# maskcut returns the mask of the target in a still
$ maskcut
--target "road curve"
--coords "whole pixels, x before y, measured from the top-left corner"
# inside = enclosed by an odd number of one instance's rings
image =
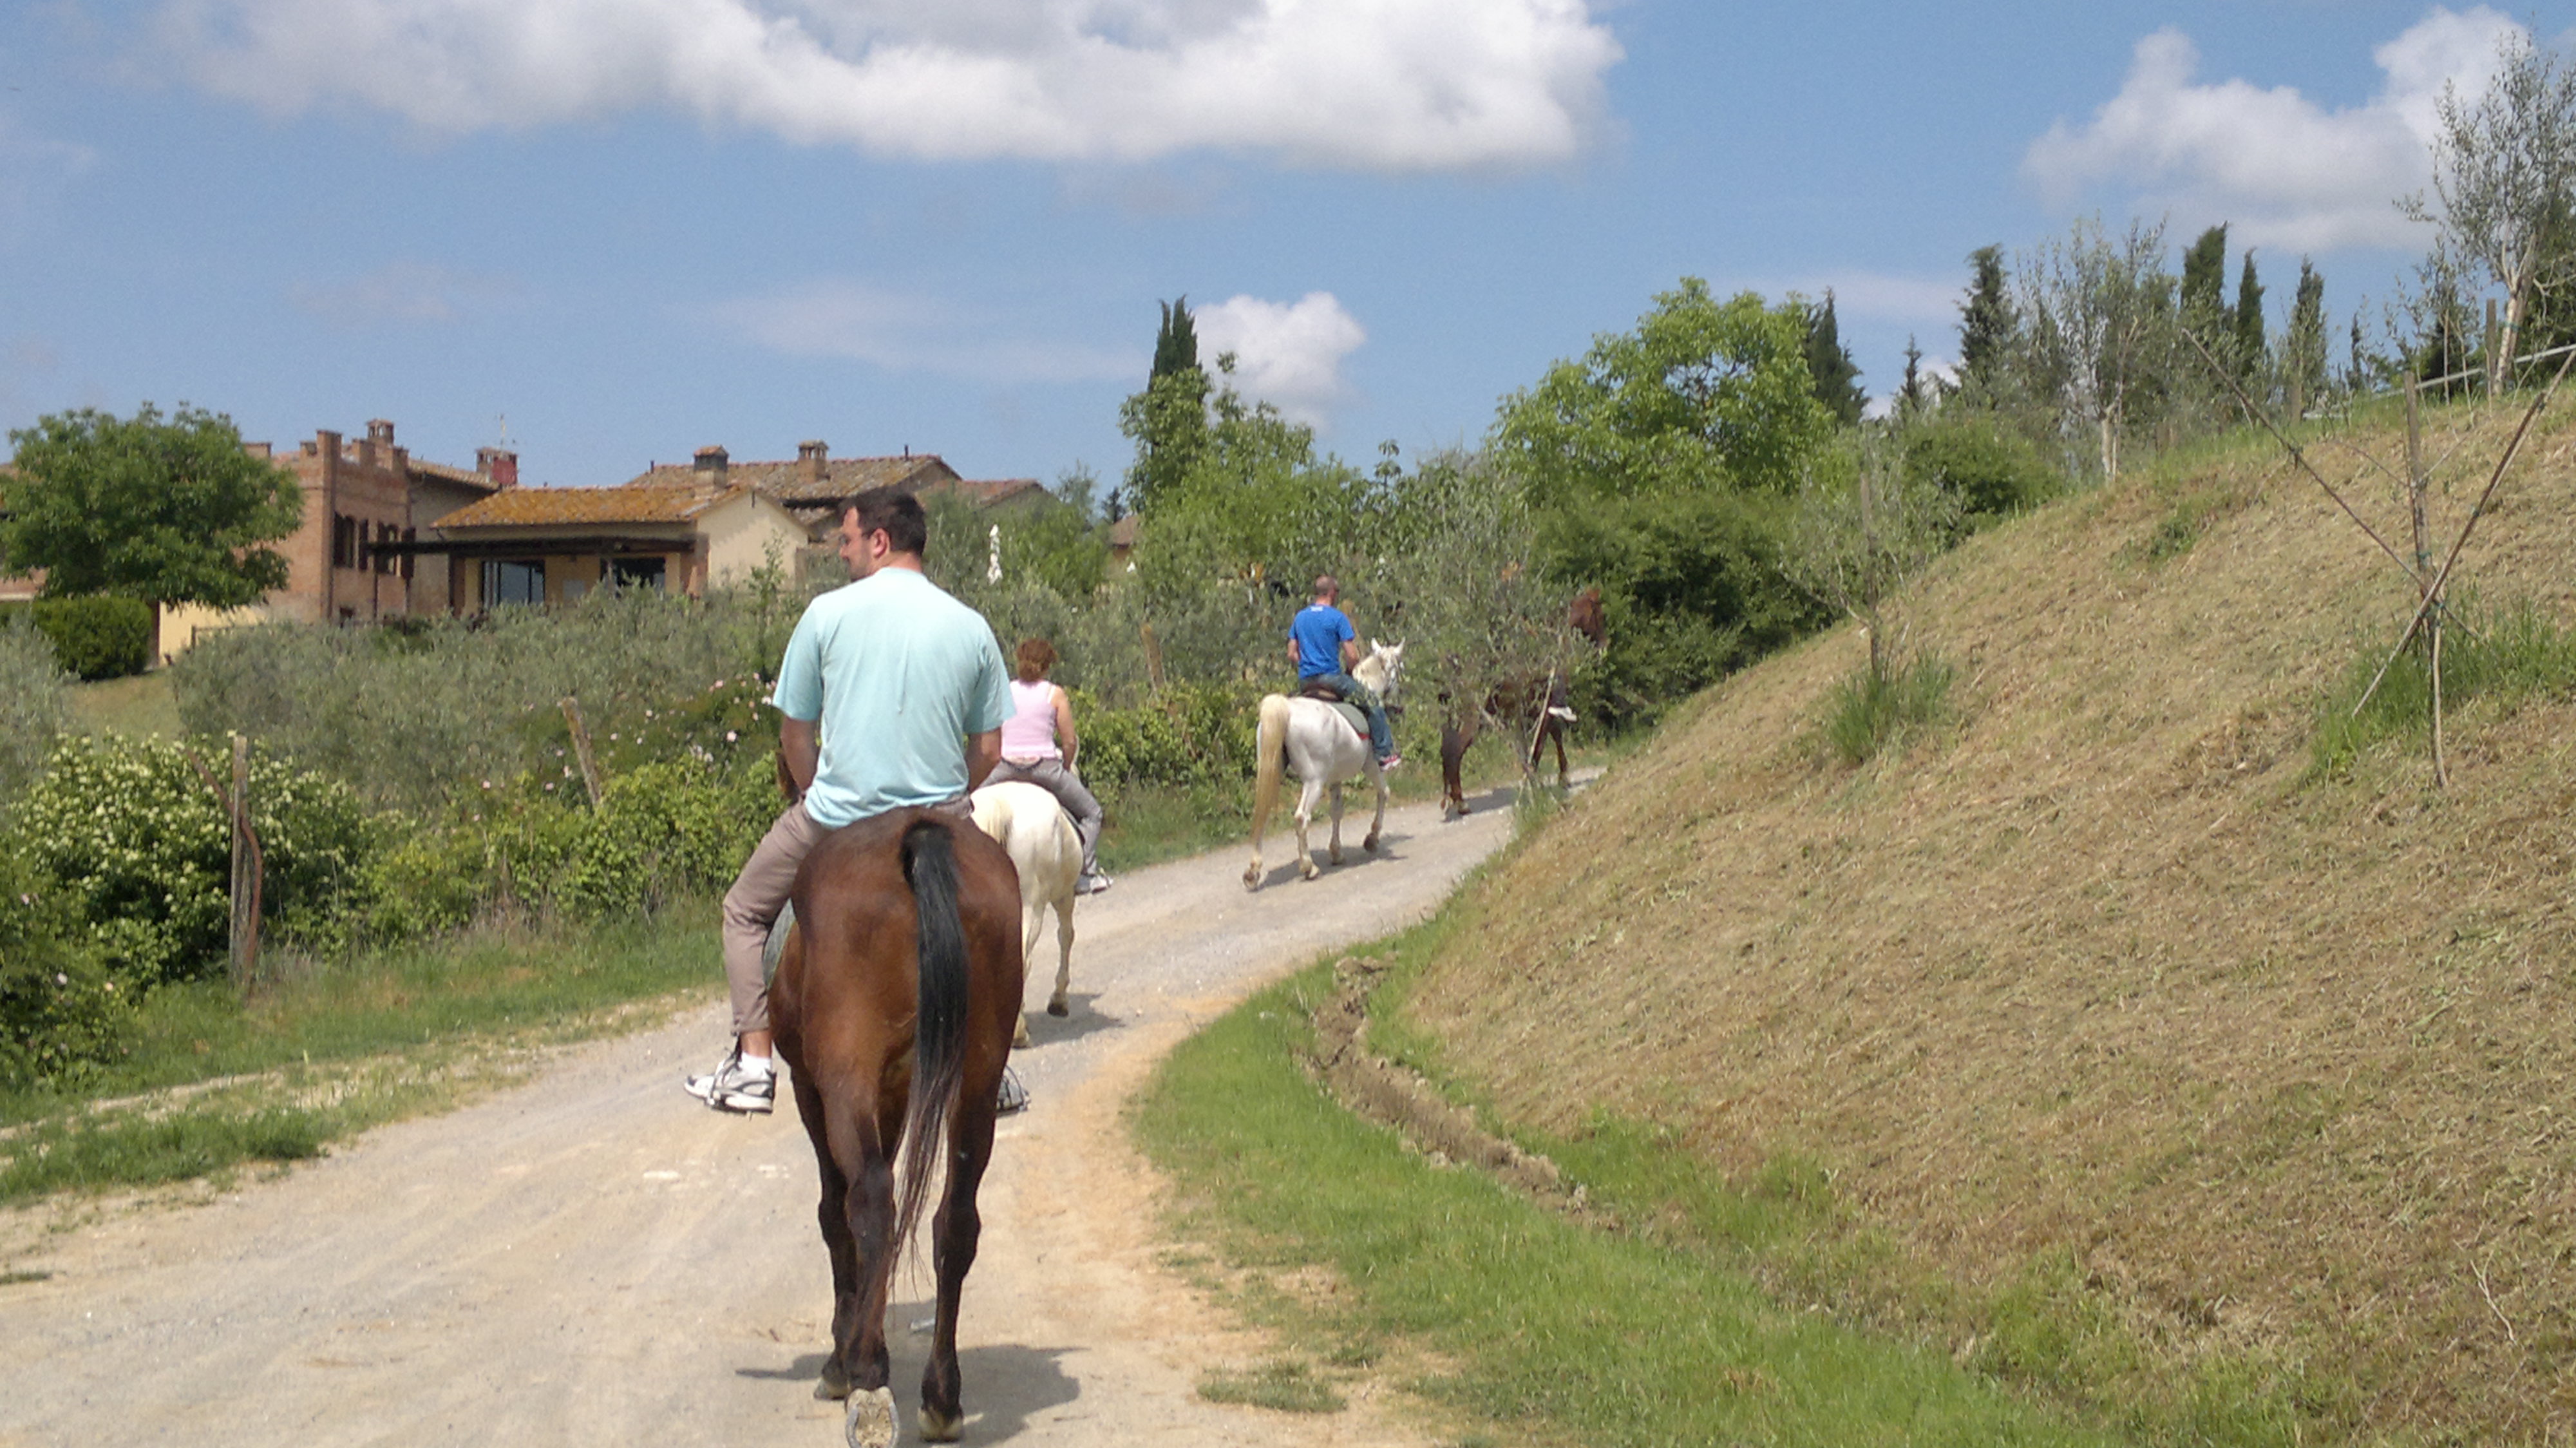
[[[767,1119],[716,1116],[680,1093],[678,1079],[722,1050],[723,1021],[709,961],[710,1004],[652,1032],[563,1050],[527,1084],[448,1114],[380,1128],[313,1163],[196,1205],[64,1214],[59,1205],[0,1214],[0,1269],[52,1275],[0,1288],[0,1446],[538,1443],[572,1445],[830,1444],[840,1441],[838,1407],[811,1400],[831,1308],[810,1153],[790,1107]],[[1005,1122],[982,1201],[987,1226],[960,1324],[969,1444],[1424,1445],[1427,1429],[1372,1395],[1340,1414],[1306,1417],[1206,1404],[1192,1390],[1206,1367],[1247,1363],[1261,1351],[1155,1260],[1155,1179],[1118,1128],[1118,1108],[1169,1046],[1252,990],[1322,953],[1419,920],[1508,835],[1507,796],[1496,792],[1464,821],[1443,824],[1429,804],[1391,811],[1381,857],[1349,849],[1350,864],[1308,884],[1292,876],[1293,835],[1271,839],[1269,887],[1245,893],[1240,847],[1132,873],[1078,908],[1071,1019],[1033,1018],[1034,1046],[1014,1057],[1034,1104]],[[900,1277],[893,1319],[896,1388],[908,1426],[918,1397],[927,1271]],[[1027,997],[1041,1008],[1053,974],[1051,931]]]

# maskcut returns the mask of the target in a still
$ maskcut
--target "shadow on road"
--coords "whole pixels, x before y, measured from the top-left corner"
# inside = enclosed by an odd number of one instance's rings
[[[1060,1018],[1047,1015],[1042,1007],[1028,1011],[1026,1016],[1033,1049],[1039,1046],[1076,1041],[1099,1032],[1128,1029],[1128,1023],[1124,1018],[1103,1014],[1095,1008],[1100,993],[1068,992],[1069,1016]]]
[[[960,1348],[959,1359],[970,1438],[979,1443],[1006,1441],[1029,1429],[1031,1417],[1078,1401],[1082,1387],[1057,1362],[1074,1349],[998,1345]],[[904,1325],[928,1315],[930,1302],[898,1304],[889,1314],[892,1386],[908,1423],[918,1412],[918,1384],[926,1353],[927,1335],[902,1330]],[[824,1353],[802,1353],[784,1368],[736,1368],[740,1378],[811,1384],[819,1380]]]

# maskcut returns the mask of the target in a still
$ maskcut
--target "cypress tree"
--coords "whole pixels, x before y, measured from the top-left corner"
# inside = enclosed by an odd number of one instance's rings
[[[2223,295],[2227,225],[2223,222],[2204,231],[2185,254],[2181,284],[2181,308],[2183,320],[2200,338],[2213,344],[2234,331],[2235,320],[2226,305]]]
[[[1810,307],[1805,353],[1815,395],[1845,426],[1859,423],[1867,402],[1866,392],[1855,382],[1861,371],[1839,340],[1833,293],[1828,288],[1821,306]]]
[[[1160,304],[1162,318],[1157,336],[1150,378],[1161,378],[1199,367],[1193,316],[1187,307],[1185,294],[1169,303]]]
[[[2237,360],[2240,373],[2249,374],[2259,369],[2267,354],[2267,334],[2262,307],[2263,287],[2259,284],[2254,253],[2249,249],[2244,258],[2233,318]]]
[[[2326,378],[2325,344],[2322,300],[2323,280],[2308,258],[2303,257],[2286,340],[2285,357],[2294,415],[2324,393]]]
[[[1909,333],[1902,380],[1896,401],[1896,409],[1900,418],[1919,416],[1930,406],[1932,398],[1930,385],[1921,373],[1920,364],[1923,355],[1914,336]]]
[[[1990,392],[1998,386],[2016,322],[2009,296],[2001,246],[1991,245],[1972,252],[1968,258],[1975,273],[1972,285],[1961,309],[1960,352],[1960,381],[1966,390]]]

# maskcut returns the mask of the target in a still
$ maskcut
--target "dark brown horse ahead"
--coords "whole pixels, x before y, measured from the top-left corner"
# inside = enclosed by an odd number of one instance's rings
[[[849,1401],[846,1432],[852,1445],[891,1444],[897,1435],[885,1322],[892,1273],[945,1157],[947,1182],[931,1226],[937,1288],[935,1334],[922,1386],[921,1435],[930,1442],[954,1441],[963,1422],[956,1340],[958,1306],[981,1230],[975,1195],[991,1154],[997,1096],[1020,1009],[1023,969],[1018,885],[1008,854],[964,819],[905,808],[834,831],[804,861],[792,899],[797,918],[770,994],[777,1050],[789,1068],[798,1109],[816,1151],[822,1187],[819,1221],[831,1263],[835,1296],[833,1338],[816,1396]]]
[[[1563,670],[1509,678],[1494,686],[1479,700],[1450,700],[1442,737],[1443,816],[1453,817],[1467,812],[1461,777],[1461,760],[1487,723],[1528,732],[1530,742],[1523,768],[1525,775],[1535,775],[1543,749],[1552,741],[1556,752],[1559,788],[1568,783],[1568,762],[1564,744],[1565,727],[1571,718],[1569,680]],[[1606,642],[1606,616],[1598,587],[1587,587],[1570,602],[1566,624],[1597,648]]]

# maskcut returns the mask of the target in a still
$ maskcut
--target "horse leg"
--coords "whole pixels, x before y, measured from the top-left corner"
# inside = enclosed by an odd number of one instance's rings
[[[1329,786],[1330,806],[1329,861],[1337,868],[1344,863],[1340,832],[1344,806],[1343,785],[1338,781]]]
[[[1379,849],[1389,793],[1389,784],[1381,771],[1373,779],[1375,790],[1375,811],[1370,829],[1363,842],[1365,849],[1374,855]]]
[[[1564,740],[1565,728],[1562,720],[1551,716],[1549,736],[1553,741],[1558,764],[1558,788],[1561,792],[1570,788],[1570,777]]]
[[[1463,794],[1462,771],[1463,757],[1472,746],[1479,730],[1479,720],[1472,716],[1464,720],[1446,722],[1443,727],[1441,757],[1444,818],[1457,818],[1469,812]]]
[[[964,1089],[950,1132],[950,1154],[947,1182],[933,1221],[933,1252],[937,1289],[934,1338],[922,1382],[921,1436],[927,1442],[953,1442],[959,1438],[963,1425],[962,1384],[955,1337],[964,1281],[977,1254],[981,1222],[975,1197],[991,1155],[998,1076],[989,1088],[978,1090],[971,1081]]]
[[[1299,862],[1302,878],[1313,881],[1322,872],[1312,858],[1310,842],[1310,826],[1315,807],[1321,796],[1324,787],[1317,781],[1305,781],[1302,786],[1300,800],[1295,817]]]
[[[1024,903],[1023,960],[1032,959],[1042,934],[1048,904],[1042,900],[1033,900]],[[1015,1013],[1015,1027],[1013,1045],[1015,1049],[1026,1048],[1032,1044],[1024,1009]],[[1053,1015],[1064,1015],[1063,1011],[1051,1004],[1048,1012]]]
[[[825,1357],[814,1395],[820,1400],[835,1401],[848,1397],[852,1380],[841,1349],[854,1330],[859,1301],[857,1253],[848,1215],[849,1182],[835,1160],[829,1138],[826,1111],[821,1095],[804,1069],[794,1069],[790,1078],[800,1114],[816,1154],[821,1184],[818,1218],[832,1272],[834,1299],[832,1347]]]
[[[1073,896],[1068,892],[1059,897],[1055,905],[1058,919],[1057,936],[1059,947],[1059,966],[1052,994],[1047,1009],[1050,1016],[1065,1017],[1069,1015],[1070,956],[1074,938]]]
[[[844,1435],[853,1448],[890,1448],[899,1435],[889,1382],[891,1363],[884,1323],[895,1265],[894,1145],[900,1141],[903,1101],[895,1099],[878,1102],[878,1119],[861,1122],[853,1111],[832,1123],[835,1154],[853,1180],[845,1220],[855,1245],[858,1291],[852,1295],[850,1323],[836,1305],[836,1343],[850,1384]]]

